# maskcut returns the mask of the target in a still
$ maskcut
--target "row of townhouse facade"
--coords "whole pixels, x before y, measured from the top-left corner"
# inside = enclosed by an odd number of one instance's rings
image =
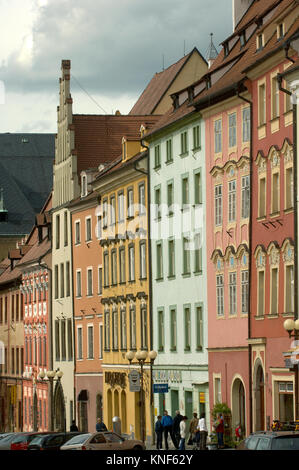
[[[70,88],[70,61],[62,61],[52,196],[47,202],[25,244],[12,251],[0,267],[0,335],[4,359],[0,374],[1,430],[66,430],[74,418],[82,431],[93,431],[98,417],[112,430],[114,416],[121,418],[121,433],[150,442],[154,435],[154,419],[166,409],[173,416],[177,409],[191,420],[193,412],[206,413],[209,429],[212,429],[212,409],[218,403],[226,403],[232,411],[232,425],[240,424],[245,435],[254,430],[269,429],[273,420],[289,421],[298,418],[298,376],[290,358],[295,354],[284,322],[298,319],[297,214],[297,180],[298,22],[298,4],[292,0],[233,2],[240,10],[232,35],[223,42],[221,52],[207,64],[196,49],[165,71],[155,75],[128,116],[73,115]],[[135,392],[131,381],[141,371],[141,386]]]

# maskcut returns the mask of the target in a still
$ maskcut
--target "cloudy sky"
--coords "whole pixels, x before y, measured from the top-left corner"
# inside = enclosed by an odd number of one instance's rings
[[[114,113],[118,109],[124,114],[128,113],[140,94],[155,73],[161,71],[164,63],[165,69],[196,46],[205,57],[212,31],[216,48],[232,31],[232,0],[4,0],[0,1],[0,132],[56,132],[56,110],[58,102],[60,67],[62,59],[72,59],[71,90],[74,102],[73,113],[99,114]]]

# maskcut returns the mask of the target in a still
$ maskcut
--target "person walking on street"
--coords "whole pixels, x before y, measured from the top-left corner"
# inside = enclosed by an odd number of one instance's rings
[[[103,432],[108,430],[106,426],[102,420],[100,419],[102,418],[98,418],[96,426],[96,431],[99,432]]]
[[[70,432],[74,432],[78,431],[78,428],[75,422],[75,420],[72,420],[72,423],[70,427]]]
[[[205,412],[201,413],[200,418],[198,424],[198,429],[200,433],[200,450],[207,450],[206,443],[207,439],[208,431],[206,424],[205,417]]]
[[[218,413],[217,418],[216,428],[215,430],[217,434],[218,448],[219,449],[223,449],[224,447],[224,442],[223,438],[224,430],[224,421],[222,416],[221,413]]]
[[[176,414],[173,420],[173,433],[176,441],[177,447],[175,448],[178,448],[180,440],[180,423],[183,418],[182,414],[181,416],[179,409],[178,411],[177,409]]]
[[[191,443],[191,444],[196,442],[196,434],[198,423],[197,413],[195,411],[193,414],[193,417],[190,423],[189,429],[190,437],[188,443],[188,444]]]
[[[177,444],[172,430],[173,422],[172,417],[168,415],[168,413],[165,409],[164,414],[164,415],[161,422],[162,422],[163,429],[164,435],[165,445],[165,449],[168,450],[168,433],[170,434],[172,441],[176,449],[177,447],[178,449]]]
[[[179,446],[179,450],[185,450],[186,431],[186,420],[189,419],[185,416],[184,416],[180,423],[180,437],[181,437]]]
[[[161,420],[162,420],[162,416],[160,414],[157,418],[156,425],[155,423],[156,441],[156,446],[157,450],[161,450],[163,448],[162,443],[163,430],[163,426]]]

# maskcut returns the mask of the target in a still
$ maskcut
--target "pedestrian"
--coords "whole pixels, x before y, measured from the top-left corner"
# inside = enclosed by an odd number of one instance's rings
[[[241,439],[242,435],[242,431],[241,427],[239,423],[237,423],[237,425],[235,429],[235,436],[237,441],[239,442]]]
[[[208,434],[208,430],[206,425],[205,416],[205,412],[201,413],[200,418],[198,424],[198,430],[200,434],[200,450],[207,450],[206,443]]]
[[[75,420],[72,420],[72,423],[70,427],[70,432],[74,432],[78,431],[78,428],[75,422]]]
[[[181,437],[179,446],[179,450],[185,450],[186,431],[186,426],[187,416],[184,416],[180,423],[180,437]]]
[[[173,420],[173,433],[176,441],[177,447],[175,448],[178,448],[180,440],[180,423],[183,418],[183,416],[181,415],[179,410],[177,410],[175,416]]]
[[[157,418],[156,425],[155,423],[156,441],[156,446],[157,450],[161,450],[163,448],[162,443],[163,430],[163,426],[161,420],[162,420],[162,416],[160,414]]]
[[[218,413],[217,417],[216,428],[215,430],[217,434],[218,448],[220,449],[224,448],[224,442],[223,438],[224,430],[224,421],[222,416],[221,413]]]
[[[163,429],[164,435],[165,445],[165,449],[168,450],[168,433],[170,434],[172,441],[176,449],[177,447],[178,449],[177,444],[172,430],[173,422],[172,417],[168,415],[168,413],[165,409],[163,417],[161,422],[162,422]]]
[[[195,411],[193,414],[193,417],[190,423],[189,429],[190,437],[189,436],[188,444],[191,445],[196,442],[196,433],[198,425],[198,421],[197,414]]]
[[[102,420],[101,418],[98,418],[96,425],[96,431],[99,432],[103,432],[108,430],[106,426]]]

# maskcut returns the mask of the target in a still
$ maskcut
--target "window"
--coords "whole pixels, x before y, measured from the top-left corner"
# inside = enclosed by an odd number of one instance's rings
[[[173,215],[173,205],[174,201],[173,186],[173,182],[168,182],[167,187],[167,199],[168,211],[168,215],[171,216]]]
[[[128,199],[128,218],[130,218],[134,217],[134,197],[133,190],[134,189],[130,188],[127,193]]]
[[[66,322],[67,321],[63,320],[61,322],[61,360],[64,361],[66,360]]]
[[[159,280],[163,278],[163,257],[162,244],[161,242],[157,242],[156,247],[156,259],[157,273],[156,277],[158,281]]]
[[[214,190],[215,198],[215,225],[217,226],[222,225],[222,185],[216,185]]]
[[[76,273],[76,296],[78,297],[82,297],[82,293],[81,278],[81,272],[79,269]]]
[[[237,278],[236,272],[233,272],[229,273],[229,283],[230,303],[230,315],[236,315],[236,307],[237,301],[236,294],[237,296],[236,288],[237,290],[236,280],[236,276]]]
[[[158,310],[158,349],[160,352],[164,351],[164,349],[165,343],[164,345],[165,340],[164,321],[164,311],[162,310]]]
[[[120,314],[121,316],[120,320],[121,324],[121,348],[122,350],[126,350],[127,348],[127,317],[126,308],[121,308]]]
[[[221,379],[219,378],[215,378],[214,381],[214,387],[215,399],[215,403],[220,403],[222,402],[221,387]]]
[[[130,245],[128,250],[129,252],[129,281],[135,281],[135,250],[134,245]]]
[[[224,289],[223,274],[220,274],[216,276],[216,288],[217,296],[216,294],[217,300],[217,315],[219,316],[223,316],[224,314]]]
[[[259,179],[259,217],[265,217],[266,215],[266,178],[264,177]]]
[[[68,244],[68,214],[66,210],[64,213],[64,246],[67,246]]]
[[[203,349],[203,311],[202,306],[196,306],[196,348],[199,352],[200,351]]]
[[[110,313],[109,311],[105,311],[105,346],[105,350],[108,351],[110,350]]]
[[[15,350],[13,347],[11,350],[11,373],[14,374],[15,374]],[[36,338],[33,339],[36,341]],[[35,363],[36,365],[36,362]]]
[[[64,263],[60,264],[60,298],[63,298],[64,296],[64,264],[62,264]]]
[[[189,351],[191,348],[191,316],[190,307],[184,307],[184,312],[185,332],[185,350]]]
[[[185,131],[181,133],[181,155],[188,153],[188,136],[187,131]]]
[[[81,180],[81,197],[83,197],[87,195],[87,180],[86,175],[82,175]]]
[[[278,312],[278,269],[276,268],[272,268],[271,271],[271,314],[277,314]]]
[[[263,48],[263,34],[259,34],[257,37],[257,50],[259,50]]]
[[[147,349],[147,343],[148,345],[147,337],[148,333],[147,320],[147,310],[146,306],[141,306],[140,314],[141,318],[140,317],[141,323],[141,349]]]
[[[101,295],[102,295],[103,283],[103,272],[102,267],[99,267],[98,270],[98,294]]]
[[[194,269],[195,273],[201,273],[202,271],[202,250],[201,235],[202,234],[198,233],[194,235]]]
[[[87,271],[87,296],[92,296],[93,294],[93,272],[92,268],[88,268]]]
[[[285,278],[286,276],[285,283],[286,288],[285,293],[285,313],[294,312],[294,266],[292,265],[287,265],[285,269]]]
[[[70,263],[68,260],[66,263],[66,296],[69,297],[70,295]]]
[[[170,350],[172,351],[176,351],[177,347],[177,317],[176,310],[175,308],[171,308],[170,313]]]
[[[284,25],[285,24],[281,23],[277,26],[277,38],[278,40],[283,38],[284,34]]]
[[[160,209],[161,201],[161,191],[160,187],[156,187],[158,188],[155,188],[155,215],[157,219],[160,219],[161,217]]]
[[[144,240],[142,243],[141,241],[139,246],[140,250],[140,279],[146,279],[147,277],[146,255],[146,243]]]
[[[189,203],[189,178],[190,177],[186,176],[182,178],[182,205],[188,205]]]
[[[172,143],[172,139],[168,139],[166,142],[166,163],[172,162],[173,160],[173,156]]]
[[[265,276],[264,271],[259,271],[258,274],[258,312],[257,312],[259,316],[263,316],[264,314],[264,300],[265,280]]]
[[[233,181],[229,181],[229,222],[234,222],[236,219],[236,180],[231,180]]]
[[[139,215],[143,215],[146,213],[146,209],[145,192],[145,184],[143,183],[139,185]]]
[[[250,107],[245,107],[247,108],[243,108],[242,113],[242,138],[243,142],[249,142],[250,140],[250,135],[251,131],[250,126],[251,125],[250,118]]]
[[[240,36],[240,46],[241,48],[245,46],[244,45],[246,44],[246,31],[243,31]]]
[[[120,283],[125,283],[126,281],[126,273],[125,254],[125,248],[120,248],[119,251],[119,273]]]
[[[83,359],[83,342],[82,327],[78,327],[77,330],[77,359],[79,360]]]
[[[214,121],[214,139],[215,153],[220,153],[222,150],[222,120],[220,119]]]
[[[272,90],[271,88],[272,94],[272,119],[277,118],[279,115],[279,87],[278,83],[277,76],[273,77],[272,78]]]
[[[56,361],[60,361],[60,324],[59,320],[55,320],[55,353]],[[29,340],[29,348],[30,364],[32,360],[32,350],[31,337]]]
[[[280,196],[279,183],[279,173],[277,172],[272,174],[272,213],[274,214],[278,212],[279,212],[279,200]]]
[[[200,149],[201,142],[200,135],[200,126],[198,125],[194,127],[193,128],[193,149],[196,150],[196,149]]]
[[[124,195],[123,191],[122,191],[118,193],[118,218],[119,222],[125,221],[124,220],[125,215],[124,210]]]
[[[242,177],[242,218],[248,218],[250,213],[250,179],[249,175]]]
[[[60,216],[58,215],[56,215],[56,249],[59,249],[60,245]]]
[[[113,343],[112,341],[113,346],[113,350],[118,350],[118,313],[117,309],[113,309],[112,314],[112,337]]]
[[[236,139],[236,112],[229,114],[229,147],[235,147],[237,142]]]
[[[108,224],[108,201],[109,200],[105,199],[103,201],[103,228],[107,228]]]
[[[202,172],[198,171],[194,174],[194,203],[197,204],[202,204],[202,194],[201,177],[201,173]]]
[[[91,218],[89,217],[90,218],[86,218],[86,241],[91,241],[92,237],[91,226]]]
[[[110,223],[111,225],[115,225],[116,221],[116,202],[115,197],[114,195],[110,197]]]
[[[88,359],[93,359],[94,357],[94,340],[93,331],[93,327],[92,325],[88,325],[87,330],[88,328]]]
[[[160,149],[160,145],[156,145],[154,149],[155,159],[155,167],[153,168],[160,168],[161,166],[161,158]]]
[[[102,359],[103,357],[103,326],[101,323],[99,326],[99,359]]]
[[[241,281],[242,301],[242,314],[247,314],[248,312],[248,304],[249,284],[249,276],[248,271],[242,271],[241,274]]]
[[[190,274],[191,270],[190,263],[190,242],[189,238],[185,237],[183,239],[183,275]]]
[[[109,256],[108,252],[105,252],[104,255],[103,259],[104,263],[104,287],[108,287],[109,285]]]
[[[43,366],[46,367],[47,365],[47,338],[45,335],[43,338]]]
[[[112,285],[116,285],[117,283],[117,254],[116,250],[112,250],[111,253],[111,283]]]
[[[293,199],[294,194],[293,177],[293,168],[291,167],[285,169],[285,174],[286,190],[286,194],[285,209],[293,208],[293,203],[294,197]]]
[[[136,313],[135,306],[130,306],[130,345],[131,349],[135,350],[136,348]]]
[[[263,83],[259,85],[258,93],[259,103],[258,101],[259,111],[259,126],[261,126],[265,124],[266,120],[266,87],[265,83]]]
[[[80,225],[80,221],[76,221],[75,224],[75,244],[77,245],[81,243]]]
[[[170,278],[175,276],[175,241],[172,239],[168,241],[168,277],[170,277]]]
[[[59,296],[58,291],[59,291],[58,286],[59,286],[58,281],[59,283],[58,278],[58,265],[55,265],[54,272],[55,283],[54,288],[54,293],[55,299],[58,299]]]

